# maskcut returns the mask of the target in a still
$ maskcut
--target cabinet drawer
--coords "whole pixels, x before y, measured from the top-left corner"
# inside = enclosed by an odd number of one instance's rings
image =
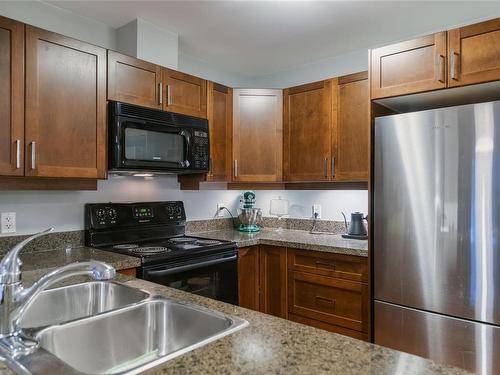
[[[300,315],[289,314],[288,318],[292,321],[331,332],[340,334],[352,337],[361,340],[368,341],[368,334],[359,331],[353,330],[339,326],[330,324],[316,320],[299,316]]]
[[[343,279],[363,282],[367,282],[367,258],[363,257],[347,255],[326,253],[323,252],[289,249],[288,262],[288,268],[293,270],[312,273],[319,275],[330,276]]]
[[[294,271],[289,271],[289,313],[344,327],[350,329],[360,331],[367,332],[367,315],[368,311],[367,300],[367,285],[362,283]]]

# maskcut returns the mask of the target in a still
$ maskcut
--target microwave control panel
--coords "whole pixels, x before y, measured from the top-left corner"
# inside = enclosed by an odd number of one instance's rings
[[[208,132],[204,131],[193,131],[193,163],[192,167],[198,169],[207,170],[209,161],[209,143]]]

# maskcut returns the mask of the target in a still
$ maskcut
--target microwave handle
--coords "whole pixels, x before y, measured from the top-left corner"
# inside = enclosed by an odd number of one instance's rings
[[[237,260],[238,255],[234,255],[234,256],[218,259],[206,261],[204,262],[187,265],[171,268],[155,271],[146,271],[147,275],[158,276],[163,276],[170,275],[176,273],[183,272],[200,268],[219,264]]]
[[[191,140],[190,133],[186,131],[182,130],[179,134],[185,138],[186,144],[186,149],[184,157],[184,162],[180,163],[182,164],[182,167],[188,168],[190,165],[189,159],[188,158],[191,152]]]

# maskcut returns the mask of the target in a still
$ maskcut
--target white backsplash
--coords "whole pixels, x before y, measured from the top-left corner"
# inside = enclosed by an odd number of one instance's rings
[[[187,216],[188,220],[205,219],[214,217],[217,203],[227,203],[234,215],[239,203],[239,191],[180,191],[176,177],[143,178],[111,176],[109,180],[98,182],[98,191],[34,191],[0,192],[0,212],[17,212],[17,234],[32,233],[53,226],[58,231],[66,231],[84,229],[83,207],[85,203],[178,200],[184,201]],[[310,218],[312,214],[311,207],[313,203],[322,204],[322,219],[342,220],[341,211],[348,213],[359,210],[363,212],[367,212],[367,191],[362,190],[350,191],[346,190],[330,191],[270,191],[256,191],[257,201],[256,206],[262,208],[264,216],[269,216],[269,200],[280,196],[290,201],[290,217],[305,218]]]

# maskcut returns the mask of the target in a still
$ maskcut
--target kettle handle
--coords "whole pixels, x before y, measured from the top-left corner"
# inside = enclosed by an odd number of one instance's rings
[[[348,231],[348,227],[347,223],[346,216],[342,211],[341,213],[344,219],[345,229],[347,233]]]

